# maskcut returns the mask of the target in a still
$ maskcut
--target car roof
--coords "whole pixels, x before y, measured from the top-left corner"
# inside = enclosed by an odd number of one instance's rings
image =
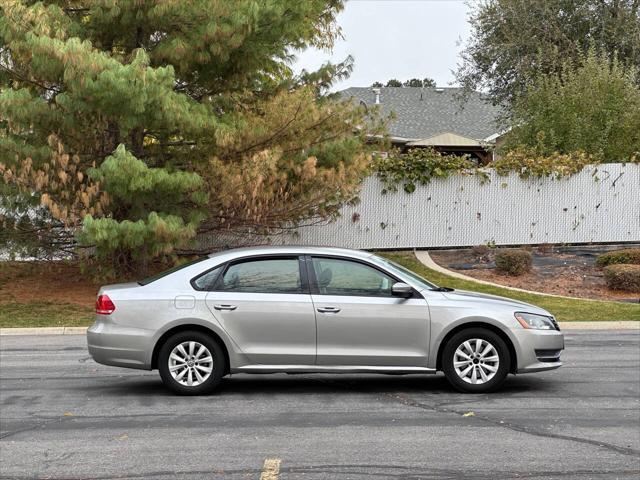
[[[370,252],[336,247],[283,245],[281,246],[257,246],[237,248],[215,252],[208,255],[209,259],[224,255],[234,257],[238,256],[263,255],[291,254],[328,255],[344,256],[348,257],[365,259],[374,255]]]

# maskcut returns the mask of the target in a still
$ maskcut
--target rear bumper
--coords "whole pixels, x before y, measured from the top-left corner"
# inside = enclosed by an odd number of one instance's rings
[[[511,330],[517,339],[517,351],[518,363],[516,373],[530,373],[556,369],[562,366],[560,356],[564,348],[564,336],[562,332],[556,331],[526,329],[521,328]]]
[[[87,343],[89,353],[96,362],[106,365],[147,370],[151,370],[150,354],[149,349],[153,332],[144,329],[120,326],[111,322],[107,316],[97,316],[96,321],[87,331]]]

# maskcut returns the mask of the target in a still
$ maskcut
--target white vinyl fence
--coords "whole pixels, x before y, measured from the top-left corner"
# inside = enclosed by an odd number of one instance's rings
[[[446,179],[438,179],[425,186],[418,186],[412,194],[404,193],[400,185],[399,191],[381,194],[383,187],[375,177],[368,178],[363,184],[359,205],[342,207],[340,219],[329,224],[301,227],[295,236],[272,239],[272,243],[291,243],[307,245],[327,245],[367,249],[416,248],[470,246],[489,243],[501,245],[555,243],[626,242],[640,241],[640,164],[603,164],[586,168],[578,174],[557,180],[547,178],[522,180],[515,173],[503,178],[491,170],[489,183],[482,184],[477,177],[457,175]]]

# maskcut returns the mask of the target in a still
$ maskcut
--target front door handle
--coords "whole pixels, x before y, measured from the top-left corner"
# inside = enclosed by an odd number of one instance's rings
[[[234,310],[238,307],[236,305],[224,304],[218,304],[214,305],[214,307],[216,310],[225,310],[229,311]]]
[[[323,313],[336,313],[340,312],[341,309],[337,307],[334,307],[329,306],[325,307],[318,307],[317,310],[318,312]]]

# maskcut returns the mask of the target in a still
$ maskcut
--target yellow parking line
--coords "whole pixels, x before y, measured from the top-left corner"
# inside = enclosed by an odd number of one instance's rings
[[[260,480],[278,480],[280,467],[281,459],[277,458],[267,458],[264,462]]]

